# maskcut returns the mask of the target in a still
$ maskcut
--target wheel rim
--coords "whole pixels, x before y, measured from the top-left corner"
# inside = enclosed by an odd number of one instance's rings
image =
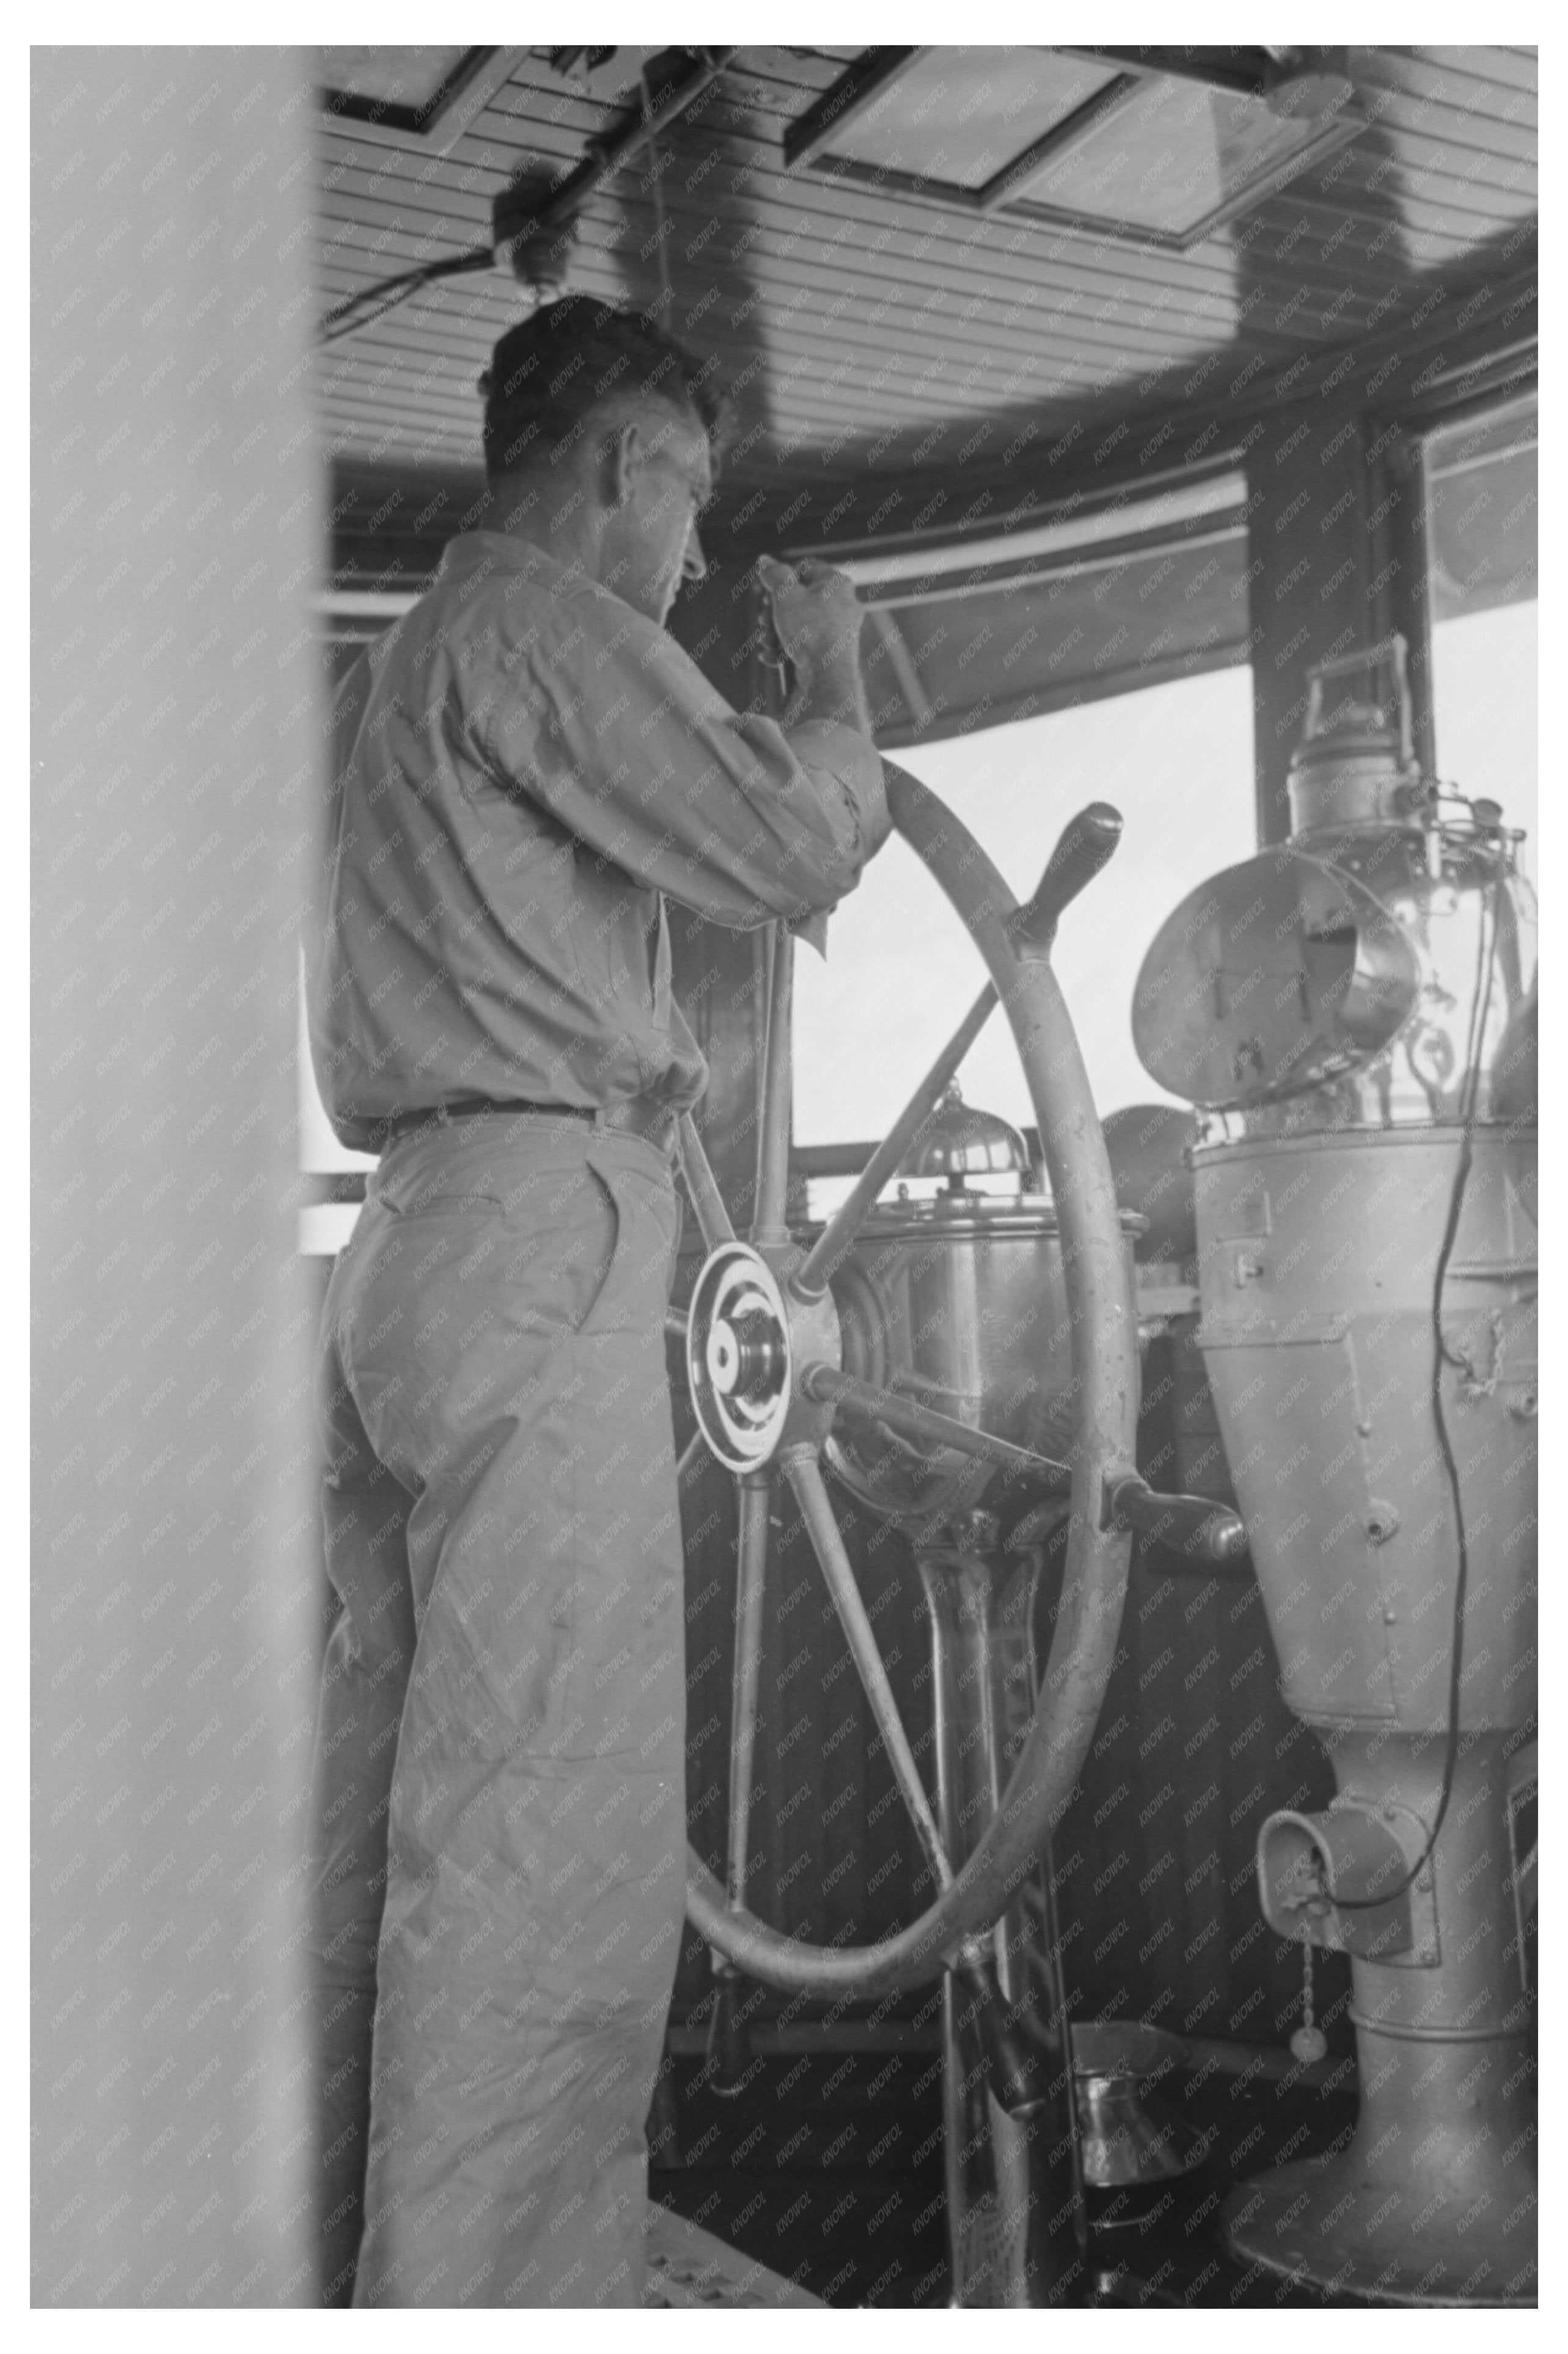
[[[917,1984],[938,1974],[1004,1911],[1066,1805],[1089,1744],[1111,1670],[1126,1589],[1131,1535],[1104,1522],[1107,1474],[1133,1460],[1138,1396],[1137,1320],[1108,1159],[1072,1023],[1044,949],[1015,945],[1018,900],[964,825],[914,777],[883,763],[893,824],[932,873],[975,940],[1011,1026],[1028,1085],[1058,1214],[1072,1327],[1075,1413],[1064,1585],[1037,1708],[1001,1805],[971,1854],[955,1873],[942,1853],[920,1783],[888,1692],[867,1692],[939,1891],[934,1903],[903,1931],[866,1947],[818,1946],[765,1924],[745,1905],[747,1840],[744,1808],[736,1818],[733,1794],[749,1789],[755,1713],[734,1726],[729,1890],[690,1849],[687,1914],[709,1945],[733,1967],[778,1989],[869,1997]],[[795,1491],[863,1677],[875,1672],[860,1647],[870,1638],[815,1453],[828,1425],[821,1409],[792,1416],[775,1457]],[[789,1007],[787,937],[779,933],[770,973],[768,1050],[762,1076],[756,1243],[787,1266],[781,1215],[787,1138]],[[743,1479],[736,1641],[749,1638],[752,1710],[767,1513],[746,1506],[759,1474],[752,1468]],[[734,1236],[689,1119],[682,1124],[689,1182],[711,1253]]]

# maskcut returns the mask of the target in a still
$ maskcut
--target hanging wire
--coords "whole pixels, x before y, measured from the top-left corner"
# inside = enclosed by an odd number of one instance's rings
[[[359,331],[409,298],[422,287],[450,277],[488,269],[497,260],[493,247],[486,246],[399,272],[363,289],[327,313],[318,331],[318,342],[326,345]],[[702,62],[697,87],[689,90],[683,85],[666,94],[656,111],[645,64],[639,66],[643,135],[651,156],[662,308],[667,312],[673,302],[668,266],[666,222],[663,205],[662,164],[654,125],[664,115],[680,113],[708,88],[736,52],[732,48],[693,52]],[[600,143],[589,142],[588,157],[599,152],[600,168],[592,184],[597,186],[608,167]],[[616,169],[627,159],[618,143],[614,142]]]
[[[1482,1051],[1495,967],[1502,887],[1502,861],[1500,853],[1489,896],[1482,896],[1477,970],[1459,1107],[1461,1125],[1460,1150],[1436,1267],[1431,1311],[1434,1342],[1430,1393],[1435,1426],[1455,1515],[1457,1557],[1451,1636],[1447,1733],[1439,1799],[1430,1832],[1418,1858],[1394,1886],[1370,1899],[1333,1898],[1336,1910],[1377,1910],[1404,1893],[1423,1873],[1433,1853],[1448,1808],[1457,1759],[1462,1694],[1463,1644],[1469,1560],[1459,1471],[1449,1435],[1442,1393],[1443,1367],[1468,1363],[1449,1351],[1441,1325],[1445,1287],[1472,1165],[1474,1117],[1479,1088]]]
[[[325,315],[318,332],[318,342],[325,345],[355,333],[406,301],[421,287],[449,278],[491,268],[495,258],[492,248],[484,247],[399,272],[360,290]]]

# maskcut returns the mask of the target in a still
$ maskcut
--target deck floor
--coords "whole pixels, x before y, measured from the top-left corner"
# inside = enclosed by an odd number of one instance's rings
[[[821,2300],[755,2259],[748,2258],[707,2231],[656,2203],[650,2204],[645,2239],[648,2272],[643,2304],[649,2309],[821,2307]]]
[[[951,2296],[941,2143],[939,2074],[927,2052],[832,2054],[759,2060],[739,2098],[720,2099],[704,2081],[700,2060],[673,2061],[668,2130],[650,2154],[652,2198],[699,2231],[706,2246],[724,2249],[738,2280],[752,2264],[749,2301],[818,2301],[832,2306],[945,2307]],[[1156,2190],[1091,2198],[1097,2301],[1107,2304],[1321,2308],[1328,2300],[1312,2291],[1247,2273],[1230,2257],[1218,2231],[1219,2211],[1233,2183],[1326,2147],[1354,2120],[1353,2072],[1331,2091],[1215,2076],[1200,2084],[1172,2081],[1165,2095],[1210,2137],[1209,2157],[1190,2175]]]

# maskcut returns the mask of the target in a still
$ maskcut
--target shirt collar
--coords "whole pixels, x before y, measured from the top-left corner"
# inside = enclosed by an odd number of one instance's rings
[[[457,535],[447,543],[438,567],[438,579],[460,578],[482,568],[490,573],[503,571],[554,582],[565,577],[567,568],[546,549],[514,534],[479,529]]]
[[[636,609],[626,605],[615,591],[576,567],[565,565],[545,548],[511,533],[478,529],[456,535],[447,542],[437,569],[436,583],[459,587],[465,581],[478,582],[499,576],[528,579],[550,594],[578,588],[618,611],[635,616]]]

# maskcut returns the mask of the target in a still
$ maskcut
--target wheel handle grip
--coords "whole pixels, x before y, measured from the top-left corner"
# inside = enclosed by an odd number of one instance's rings
[[[1107,802],[1091,802],[1068,822],[1049,860],[1043,879],[1030,900],[1020,906],[1006,926],[1011,940],[1022,955],[1046,956],[1052,948],[1059,917],[1074,898],[1103,870],[1119,843],[1124,821],[1118,811]]]
[[[1105,1502],[1106,1519],[1158,1539],[1177,1551],[1202,1558],[1219,1565],[1232,1565],[1246,1553],[1248,1541],[1245,1523],[1235,1512],[1199,1496],[1158,1492],[1134,1472],[1107,1479]]]

